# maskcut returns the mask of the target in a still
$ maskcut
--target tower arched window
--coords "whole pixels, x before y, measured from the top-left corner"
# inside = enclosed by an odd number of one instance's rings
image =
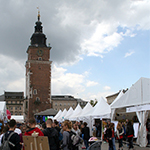
[[[34,89],[33,94],[36,95],[37,93],[37,89]]]
[[[36,101],[39,102],[40,100],[40,98],[38,97],[36,97]]]

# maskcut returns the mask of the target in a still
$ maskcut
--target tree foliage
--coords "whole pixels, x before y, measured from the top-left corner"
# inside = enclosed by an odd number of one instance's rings
[[[90,100],[90,104],[94,107],[97,103],[97,102],[96,98],[95,100]]]

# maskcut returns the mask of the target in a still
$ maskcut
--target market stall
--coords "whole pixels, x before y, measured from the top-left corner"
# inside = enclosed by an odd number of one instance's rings
[[[112,117],[116,109],[124,109],[125,111],[125,113],[134,113],[137,115],[140,125],[139,131],[138,133],[137,144],[138,144],[142,147],[146,147],[147,143],[147,138],[146,123],[148,116],[150,112],[148,108],[149,108],[150,102],[150,80],[149,78],[145,78],[141,77],[136,83],[132,85],[130,89],[116,101],[111,105],[112,115]]]

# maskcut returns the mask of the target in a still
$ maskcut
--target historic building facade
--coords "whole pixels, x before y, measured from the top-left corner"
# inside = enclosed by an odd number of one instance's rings
[[[117,97],[121,91],[120,89],[119,92],[113,94],[106,97],[108,105],[109,104],[110,105]],[[122,92],[125,93],[128,89],[128,87],[125,91],[123,88]]]
[[[46,37],[42,30],[42,23],[40,20],[40,14],[38,14],[38,21],[36,22],[35,31],[32,36],[30,45],[27,50],[28,58],[25,65],[26,69],[26,98],[24,107],[25,111],[25,119],[33,117],[35,113],[51,108],[51,65],[52,61],[50,61],[50,53],[51,47],[46,45]]]
[[[63,111],[64,109],[68,110],[71,106],[74,110],[79,103],[82,108],[87,104],[87,102],[80,99],[74,98],[73,96],[69,95],[52,95],[51,100],[52,98],[52,105],[53,109],[58,111],[61,110]]]
[[[6,106],[9,111],[10,111],[11,115],[23,115],[24,109],[23,111],[24,106],[23,108],[24,102],[24,92],[4,92],[4,94],[0,96],[0,101],[6,101]]]

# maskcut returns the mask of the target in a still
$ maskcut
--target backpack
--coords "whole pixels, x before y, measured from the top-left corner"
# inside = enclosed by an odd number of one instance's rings
[[[69,139],[68,146],[69,150],[74,150],[75,147],[78,146],[79,143],[82,143],[82,141],[81,137],[75,134],[75,133],[71,131],[67,133],[69,133]]]
[[[5,139],[5,133],[3,136],[3,142],[1,146],[0,145],[0,150],[10,150],[9,144],[13,146],[14,147],[16,145],[9,141],[9,140],[12,135],[16,133],[14,132],[13,132],[11,133],[10,134],[6,140]]]

